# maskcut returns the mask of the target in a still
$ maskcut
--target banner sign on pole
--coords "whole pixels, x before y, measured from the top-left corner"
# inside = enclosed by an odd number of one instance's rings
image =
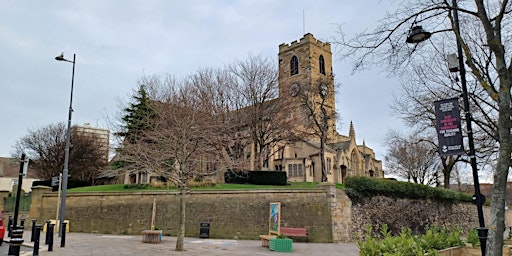
[[[451,99],[447,99],[434,102],[436,121],[436,126],[438,134],[439,148],[439,153],[441,156],[460,155],[465,154],[463,143],[463,139],[461,125],[459,105],[457,97]]]

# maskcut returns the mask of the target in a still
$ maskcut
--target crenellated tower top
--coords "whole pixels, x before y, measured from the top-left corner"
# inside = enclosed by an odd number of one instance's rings
[[[326,43],[319,40],[314,37],[311,33],[306,33],[300,40],[292,42],[289,44],[283,43],[279,45],[279,52],[282,52],[291,50],[295,48],[300,47],[308,43],[313,43],[317,46],[324,49],[326,51],[331,52],[331,47],[330,43]]]

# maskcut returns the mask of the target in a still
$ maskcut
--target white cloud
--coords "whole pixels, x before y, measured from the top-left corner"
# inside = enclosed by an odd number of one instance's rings
[[[0,7],[0,74],[2,78],[0,100],[0,112],[2,126],[0,136],[0,156],[8,156],[15,141],[26,134],[27,129],[41,127],[50,123],[67,121],[71,74],[71,63],[58,62],[52,59],[63,51],[68,59],[77,54],[75,81],[73,124],[81,124],[87,122],[105,127],[104,113],[118,113],[118,99],[127,97],[136,86],[137,80],[144,74],[169,74],[184,76],[204,67],[220,67],[237,59],[244,59],[250,53],[277,58],[278,44],[291,42],[302,38],[304,27],[317,38],[324,41],[336,35],[336,24],[344,23],[347,33],[354,33],[372,26],[388,7],[370,0],[346,2],[334,0],[318,2],[305,0],[291,1],[247,1],[241,0],[207,1],[198,0],[178,1],[153,0],[149,1],[136,0],[46,1],[29,0],[25,1],[4,1]],[[350,66],[345,63],[335,62],[334,67],[337,81],[342,84],[337,109],[342,114],[343,124],[338,130],[346,135],[350,121],[354,122],[359,144],[364,139],[368,146],[375,148],[377,155],[382,158],[384,149],[380,142],[388,127],[398,122],[389,115],[388,106],[393,85],[374,71],[350,76]]]

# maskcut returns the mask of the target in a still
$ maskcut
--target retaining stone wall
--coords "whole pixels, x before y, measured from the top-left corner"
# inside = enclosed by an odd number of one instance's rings
[[[282,227],[307,227],[309,234],[309,241],[314,242],[347,242],[356,240],[358,234],[364,231],[366,225],[376,226],[385,223],[395,232],[406,225],[414,230],[421,231],[424,225],[474,227],[478,226],[476,208],[473,204],[444,204],[428,200],[395,199],[379,196],[365,199],[354,204],[343,191],[327,184],[316,189],[285,189],[234,191],[216,191],[192,192],[187,196],[186,215],[186,236],[198,237],[200,222],[210,222],[210,237],[229,239],[258,239],[259,235],[268,233],[269,202],[282,202]],[[74,232],[94,232],[110,234],[121,234],[140,235],[142,230],[150,229],[153,204],[153,199],[157,199],[155,227],[164,230],[164,234],[176,235],[178,224],[179,200],[175,192],[141,192],[137,193],[67,193],[66,217],[70,222],[70,230]],[[37,189],[32,192],[33,203],[31,207],[30,218],[41,220],[55,219],[57,200],[57,193],[46,190]]]
[[[268,233],[269,202],[281,202],[282,226],[291,227],[306,227],[310,235],[309,240],[313,242],[332,242],[331,220],[330,211],[325,189],[310,189],[308,190],[273,190],[192,192],[187,196],[186,209],[186,236],[198,237],[200,223],[205,221],[210,223],[210,238],[239,239],[258,239],[259,235]],[[175,235],[178,227],[179,199],[174,192],[146,192],[142,193],[67,193],[66,217],[70,222],[70,229],[74,232],[90,232],[139,235],[143,230],[150,229],[153,204],[153,199],[156,198],[156,217],[155,226],[164,230],[164,233]],[[54,219],[57,200],[57,196],[46,193],[43,197],[43,202],[38,219]]]

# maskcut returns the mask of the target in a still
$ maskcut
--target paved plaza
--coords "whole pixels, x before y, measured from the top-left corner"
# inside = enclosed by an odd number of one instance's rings
[[[188,256],[197,255],[205,256],[236,255],[244,256],[271,255],[310,255],[323,256],[332,255],[355,256],[359,256],[359,251],[355,243],[293,243],[293,252],[289,253],[274,252],[265,247],[261,247],[261,242],[258,240],[235,240],[213,239],[185,238],[184,251],[180,252],[174,251],[176,241],[176,237],[170,237],[164,236],[162,242],[156,244],[142,243],[142,236],[136,236],[95,234],[81,233],[68,233],[66,237],[66,243],[65,247],[60,247],[60,238],[55,236],[53,251],[47,251],[48,247],[45,243],[45,234],[41,232],[41,243],[39,255],[46,256],[69,256],[128,255],[184,255]],[[25,256],[32,255],[33,249],[33,243],[30,242],[30,232],[25,231],[24,236],[25,241],[20,254]],[[8,247],[9,243],[4,243],[3,247]]]

